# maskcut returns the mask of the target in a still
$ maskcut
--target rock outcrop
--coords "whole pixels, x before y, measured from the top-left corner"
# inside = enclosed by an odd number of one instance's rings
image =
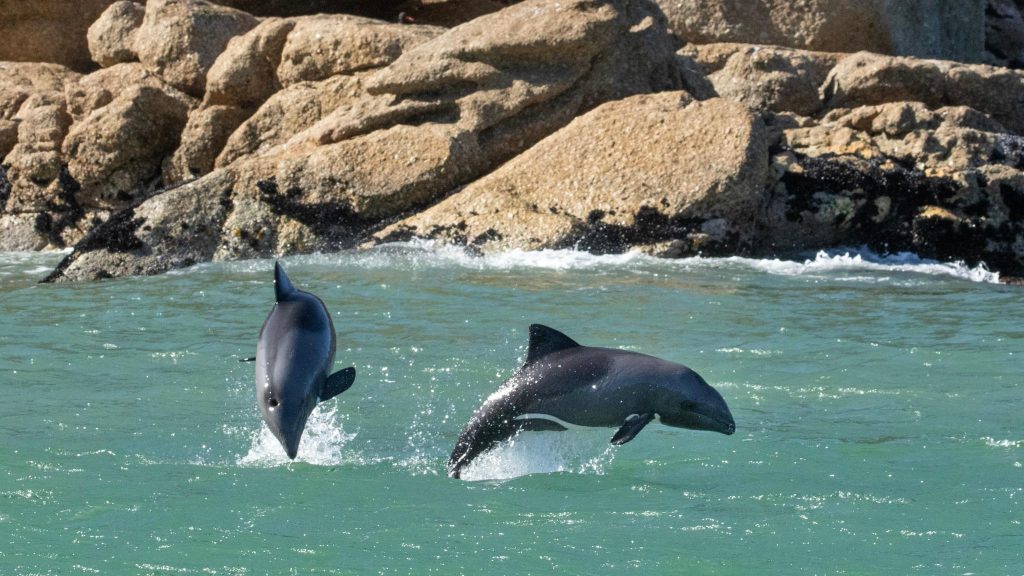
[[[244,33],[258,24],[257,19],[248,13],[220,6],[201,0],[149,0],[146,5],[145,17],[135,36],[135,51],[141,63],[176,88],[194,96],[202,96],[205,90],[206,74],[231,38]]]
[[[955,60],[963,62],[980,62],[984,60],[986,0],[809,0],[803,3],[784,0],[751,0],[747,2],[728,0],[657,0],[669,19],[669,26],[681,39],[696,44],[726,42],[762,44],[829,52],[871,51],[875,53]]]
[[[375,236],[381,241],[429,238],[475,247],[485,251],[513,248],[539,249],[572,247],[599,252],[621,252],[635,245],[662,242],[686,242],[686,252],[706,251],[718,254],[737,250],[752,240],[758,220],[765,207],[768,160],[767,132],[761,119],[742,104],[722,99],[695,101],[685,92],[664,92],[659,94],[635,96],[603,105],[581,117],[490,174],[429,209],[393,225]]]
[[[989,265],[1006,275],[1024,276],[1024,77],[1024,21],[1019,0],[911,1],[814,0],[798,4],[759,0],[743,5],[715,0],[658,0],[668,17],[650,0],[464,0],[285,2],[278,0],[103,0],[81,30],[69,26],[80,57],[40,50],[39,55],[72,65],[0,63],[0,249],[76,248],[49,279],[64,281],[153,273],[202,261],[343,248],[418,237],[489,251],[515,248],[573,247],[603,252],[637,249],[669,257],[696,254],[769,256],[853,244]],[[24,14],[61,13],[46,1],[12,8],[3,26],[29,26]],[[353,14],[302,14],[320,6]]]
[[[531,0],[470,22],[403,52],[394,62],[363,80],[364,94],[334,109],[318,122],[277,145],[235,161],[182,188],[198,194],[219,195],[231,188],[224,201],[229,206],[215,250],[206,238],[199,249],[184,236],[156,245],[151,237],[127,252],[145,257],[147,264],[134,267],[121,251],[106,270],[113,275],[150,272],[160,261],[169,266],[202,252],[205,259],[250,257],[278,252],[351,245],[374,225],[435,201],[499,165],[598,104],[636,94],[684,88],[680,58],[674,54],[662,15],[650,3],[630,0],[590,1]],[[125,224],[121,221],[100,226],[85,244],[95,250],[78,247],[56,279],[92,278],[106,235],[124,238]],[[142,202],[133,211],[149,215],[151,203],[173,205],[171,198],[185,198],[185,192],[169,192]],[[136,231],[152,225],[135,215]],[[303,69],[315,79],[320,67]],[[87,267],[76,264],[81,258],[94,263]]]

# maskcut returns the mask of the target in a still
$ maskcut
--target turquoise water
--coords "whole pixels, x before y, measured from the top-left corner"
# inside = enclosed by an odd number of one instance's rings
[[[0,574],[1024,574],[1024,331],[1021,289],[996,285],[984,270],[923,263],[911,257],[882,258],[821,254],[801,263],[736,259],[661,261],[635,255],[598,257],[570,252],[514,253],[478,259],[418,245],[355,253],[287,258],[284,262],[294,283],[321,296],[332,313],[338,334],[338,367],[355,364],[359,373],[354,388],[317,409],[293,464],[258,419],[250,357],[272,299],[271,260],[208,265],[166,275],[75,285],[36,285],[60,255],[0,254]],[[611,429],[525,434],[474,462],[461,482],[444,477],[444,461],[473,410],[512,372],[525,354],[526,327],[536,321],[558,328],[582,343],[633,349],[690,365],[723,393],[738,423],[733,437],[650,425],[630,444],[611,448]]]

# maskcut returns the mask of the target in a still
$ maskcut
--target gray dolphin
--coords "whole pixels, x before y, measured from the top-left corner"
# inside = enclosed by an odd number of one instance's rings
[[[611,439],[611,444],[623,444],[630,441],[654,418],[669,426],[734,434],[735,422],[722,396],[699,375],[685,366],[646,355],[622,350],[582,346],[557,330],[538,324],[530,325],[530,339],[526,362],[476,411],[461,433],[450,456],[447,467],[449,477],[459,478],[462,468],[495,444],[523,430],[566,430],[569,425],[595,427],[620,427]]]
[[[336,336],[331,318],[323,302],[315,295],[298,289],[293,286],[279,263],[275,263],[275,290],[276,302],[261,329],[257,346],[256,363],[256,397],[264,421],[282,445],[291,460],[296,457],[300,440],[307,420],[315,406],[347,390],[354,383],[355,369],[351,367],[332,373],[336,346]]]

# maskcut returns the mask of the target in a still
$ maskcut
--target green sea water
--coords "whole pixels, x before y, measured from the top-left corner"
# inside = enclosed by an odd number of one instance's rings
[[[37,285],[60,255],[4,254],[0,264],[0,574],[1024,574],[1024,290],[994,284],[986,270],[923,262],[914,258],[820,254],[799,262],[733,259],[658,260],[636,255],[598,257],[572,252],[510,253],[476,259],[452,250],[410,244],[362,252],[287,258],[283,261],[294,283],[321,296],[331,312],[338,335],[337,367],[356,365],[356,385],[316,410],[295,462],[289,462],[257,415],[252,364],[238,361],[254,354],[258,331],[272,304],[272,260],[203,265],[167,275],[72,285]],[[483,456],[457,481],[444,476],[445,459],[471,413],[523,361],[529,323],[549,324],[585,344],[640,351],[689,365],[723,394],[738,424],[733,436],[650,425],[628,445],[609,447],[612,429],[527,433]]]

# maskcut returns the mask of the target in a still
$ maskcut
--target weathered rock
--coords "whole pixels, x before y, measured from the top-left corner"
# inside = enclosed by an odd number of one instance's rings
[[[695,250],[735,249],[751,240],[765,204],[768,144],[764,124],[746,106],[722,99],[695,102],[684,91],[638,96],[602,105],[448,199],[375,235],[381,241],[416,236],[472,245],[487,250],[515,248],[532,249],[573,246],[596,251],[621,251],[635,245],[670,240],[685,240]]]
[[[112,0],[0,0],[0,61],[56,63],[81,71],[95,67],[90,58],[86,37],[87,28],[107,7]]]
[[[65,85],[78,79],[79,75],[63,66],[55,64],[7,62],[0,62],[0,119],[11,120],[18,112],[23,104],[30,96],[38,94],[51,94],[55,97],[64,92]]]
[[[160,273],[173,268],[182,267],[209,260],[220,239],[220,227],[230,207],[231,174],[220,172],[206,181],[211,188],[195,182],[170,190],[119,212],[94,229],[76,247],[76,251],[64,259],[45,281],[92,280],[117,276]]]
[[[984,65],[967,65],[944,61],[882,56],[868,53],[858,53],[844,58],[830,73],[823,87],[826,102],[829,108],[848,108],[892,102],[917,101],[933,108],[947,106],[967,106],[990,116],[1015,133],[1024,135],[1024,72]]]
[[[47,248],[47,240],[35,230],[35,214],[15,213],[17,214],[0,214],[0,251],[6,252],[13,251],[35,251]]]
[[[753,0],[746,2],[727,0],[656,0],[668,17],[670,28],[683,40],[698,44],[729,42],[764,44],[831,52],[871,51],[876,53],[947,59],[968,62],[981,62],[984,57],[986,0],[808,0],[802,3],[783,0]]]
[[[988,0],[986,25],[985,46],[989,56],[990,63],[1017,68],[1024,67],[1024,17],[1022,17],[1020,3],[1010,0]]]
[[[135,50],[144,66],[161,77],[173,86],[193,96],[201,96],[204,92],[207,73],[217,57],[224,49],[231,38],[244,33],[259,24],[256,18],[247,13],[217,5],[201,0],[148,0],[144,20],[136,35]]]
[[[140,196],[147,194],[159,181],[161,163],[164,157],[171,154],[178,144],[180,134],[187,120],[188,107],[172,94],[151,86],[137,85],[120,94],[109,104],[95,111],[81,121],[74,124],[64,143],[63,149],[71,175],[81,184],[81,190],[76,198],[83,206],[116,208],[125,206]]]
[[[140,246],[116,253],[117,266],[93,265],[84,277],[114,268],[149,273],[198,257],[224,259],[270,254],[276,251],[322,249],[350,245],[376,223],[431,202],[502,163],[587,110],[607,101],[639,93],[682,88],[682,75],[661,15],[652,4],[637,0],[530,0],[460,26],[405,53],[366,81],[370,94],[335,109],[317,124],[257,156],[236,162],[187,185],[198,194],[219,196],[230,181],[229,207],[213,254],[188,239],[141,241]],[[80,259],[105,258],[91,254],[105,251],[102,232],[70,257],[66,270]],[[131,268],[132,255],[147,263]],[[135,213],[148,208],[154,198],[140,204]]]
[[[223,52],[219,55],[207,75],[206,95],[204,103],[210,105],[224,105],[255,109],[281,88],[277,73],[285,41],[295,25],[294,20],[272,18],[264,21],[244,34],[232,38]]]
[[[1014,165],[1024,160],[1023,151],[1016,149],[1018,138],[1010,137],[1001,125],[986,115],[966,107],[944,107],[932,111],[919,102],[900,102],[831,112],[819,121],[803,127],[796,127],[785,130],[783,141],[785,146],[812,156],[833,155],[855,155],[868,160],[890,158],[903,165],[916,167],[929,176],[945,176],[994,163],[1007,163]]]
[[[25,212],[46,210],[49,201],[55,194],[55,188],[62,164],[60,147],[71,123],[61,94],[53,92],[40,92],[29,97],[21,106],[14,119],[18,124],[18,142],[3,161],[9,166],[6,177],[12,183],[6,209],[11,212]]]
[[[288,33],[277,72],[278,79],[285,86],[299,82],[323,80],[338,74],[349,75],[389,64],[410,48],[438,36],[444,30],[435,27],[386,23],[371,19],[344,15],[325,15],[295,19],[294,28]]]
[[[134,43],[137,32],[142,25],[145,9],[144,5],[128,0],[118,0],[109,6],[103,13],[88,29],[87,37],[91,59],[105,68],[119,63],[130,62],[137,60]]]
[[[756,109],[778,112],[791,112],[801,115],[814,115],[824,107],[819,94],[819,87],[840,58],[839,55],[773,47],[749,46],[734,52],[719,69],[709,76],[718,95],[745,103]]]
[[[180,101],[182,105],[191,108],[197,104],[194,99],[172,87],[160,77],[149,71],[139,63],[123,63],[102,69],[82,77],[76,82],[66,82],[64,90],[68,106],[68,111],[77,123],[93,112],[109,104],[117,96],[133,87],[145,86],[157,89],[168,94]]]
[[[252,116],[240,123],[240,127],[231,133],[216,160],[216,167],[227,166],[241,158],[260,153],[282,144],[295,135],[314,125],[326,115],[346,102],[353,102],[366,94],[359,76],[336,76],[321,82],[305,82],[289,86],[275,94]]]
[[[164,183],[168,185],[177,184],[206,174],[213,170],[216,158],[235,129],[245,121],[250,113],[245,109],[229,105],[214,105],[192,110],[181,134],[179,147],[164,165]]]

